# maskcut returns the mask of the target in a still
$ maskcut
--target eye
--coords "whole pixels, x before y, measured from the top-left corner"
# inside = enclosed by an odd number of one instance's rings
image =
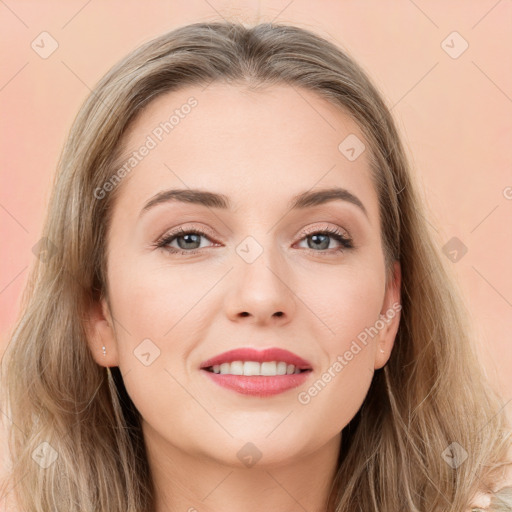
[[[313,230],[304,234],[300,241],[307,240],[311,240],[308,244],[308,251],[332,256],[332,252],[338,253],[353,248],[352,239],[346,236],[342,230],[338,228],[325,227],[327,228]],[[201,238],[205,238],[211,241],[211,237],[210,233],[199,229],[185,229],[181,228],[165,235],[153,245],[158,248],[162,248],[173,254],[193,255],[199,253],[201,248]],[[331,244],[329,239],[333,239],[341,245],[326,251]],[[170,245],[176,243],[178,247]]]
[[[154,244],[158,248],[163,248],[171,253],[188,254],[196,254],[201,245],[201,237],[208,238],[207,233],[197,229],[191,229],[185,230],[180,227],[179,229],[166,235]],[[176,241],[177,242],[178,248],[170,246],[170,244]]]
[[[337,228],[326,227],[325,229],[319,230],[318,229],[307,233],[301,240],[308,240],[308,249],[316,253],[320,252],[321,254],[326,253],[325,249],[329,249],[330,241],[329,239],[333,239],[341,245],[336,248],[332,248],[331,251],[327,251],[327,255],[332,254],[333,249],[337,253],[353,248],[352,239],[346,236],[343,231]]]

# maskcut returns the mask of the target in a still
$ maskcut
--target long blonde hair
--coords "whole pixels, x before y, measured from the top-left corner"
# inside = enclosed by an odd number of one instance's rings
[[[9,444],[12,467],[4,492],[12,488],[21,510],[34,512],[153,512],[154,490],[136,408],[126,393],[118,367],[109,371],[95,363],[85,338],[84,313],[91,303],[107,295],[105,245],[112,205],[119,187],[99,200],[94,192],[115,174],[126,128],[157,95],[189,86],[225,81],[255,90],[277,83],[313,91],[346,112],[359,124],[370,149],[372,178],[379,198],[380,223],[389,279],[394,260],[400,260],[402,271],[402,306],[401,321],[390,360],[375,375],[362,407],[343,431],[337,474],[332,484],[328,510],[337,512],[372,511],[461,512],[477,491],[490,491],[506,466],[510,432],[503,410],[503,401],[489,386],[477,355],[466,306],[424,218],[429,217],[416,188],[400,138],[388,108],[362,69],[338,47],[309,31],[294,26],[265,23],[250,27],[230,22],[210,22],[183,26],[142,45],[117,64],[102,78],[79,111],[61,156],[42,236],[43,251],[34,264],[23,296],[21,313],[4,357],[2,371],[6,415],[10,416]],[[492,510],[510,510],[503,495],[494,493]]]

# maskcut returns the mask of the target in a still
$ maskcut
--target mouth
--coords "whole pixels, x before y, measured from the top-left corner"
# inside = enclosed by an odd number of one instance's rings
[[[212,381],[221,386],[242,394],[259,396],[263,397],[278,394],[303,384],[313,370],[309,362],[290,352],[282,349],[272,348],[260,351],[249,348],[237,349],[219,355],[202,363],[200,368]]]

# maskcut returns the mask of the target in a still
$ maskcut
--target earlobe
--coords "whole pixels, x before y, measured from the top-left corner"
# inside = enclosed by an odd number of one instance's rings
[[[99,365],[107,367],[118,366],[117,349],[117,345],[109,308],[105,299],[101,297],[100,301],[96,301],[90,304],[86,315],[85,324],[85,329],[87,338],[87,342],[94,359]]]

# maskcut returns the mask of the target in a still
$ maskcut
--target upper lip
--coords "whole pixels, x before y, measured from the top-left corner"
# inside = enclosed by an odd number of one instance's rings
[[[234,361],[250,361],[261,362],[280,361],[288,364],[292,364],[297,368],[304,370],[312,370],[311,364],[306,360],[287,350],[279,348],[269,348],[262,350],[258,350],[251,348],[239,348],[222,353],[201,363],[200,368],[204,369],[215,365],[219,365],[223,363],[230,363]]]

